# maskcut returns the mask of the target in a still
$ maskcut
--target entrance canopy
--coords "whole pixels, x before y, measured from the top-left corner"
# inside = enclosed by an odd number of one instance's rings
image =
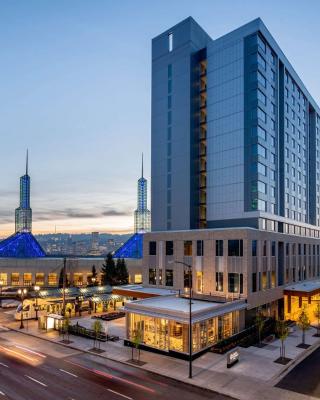
[[[284,294],[286,295],[307,297],[317,295],[315,294],[320,294],[320,280],[313,280],[313,281],[297,283],[297,284],[287,286],[284,290]]]

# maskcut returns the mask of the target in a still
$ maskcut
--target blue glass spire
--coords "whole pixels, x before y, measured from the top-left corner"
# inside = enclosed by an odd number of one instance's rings
[[[32,210],[30,207],[30,188],[31,184],[30,177],[28,174],[28,151],[27,149],[26,160],[26,170],[25,175],[20,177],[20,203],[19,207],[15,211],[15,232],[31,232],[32,226]]]
[[[143,152],[142,155],[142,166],[141,177],[138,181],[138,191],[137,208],[134,214],[134,227],[135,233],[141,232],[145,232],[150,231],[150,212],[147,208],[147,181],[143,175]]]

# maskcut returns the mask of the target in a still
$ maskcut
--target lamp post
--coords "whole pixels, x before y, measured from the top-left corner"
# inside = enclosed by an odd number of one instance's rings
[[[93,286],[95,286],[96,278],[97,277],[92,277],[91,280]]]
[[[0,283],[0,308],[2,308],[2,290],[4,283],[4,282],[1,278]]]
[[[20,295],[22,305],[21,306],[21,311],[20,328],[18,329],[22,329],[24,328],[23,319],[23,305],[24,299],[27,293],[27,289],[25,288],[23,289],[19,289],[18,291],[19,297]]]
[[[189,378],[192,379],[192,266],[184,262],[180,261],[173,261],[172,263],[182,264],[183,265],[188,268],[188,272],[189,298]]]
[[[38,320],[38,296],[40,288],[40,286],[36,286],[38,285],[34,286],[34,290],[36,293],[36,304],[35,308],[36,314],[36,320]]]

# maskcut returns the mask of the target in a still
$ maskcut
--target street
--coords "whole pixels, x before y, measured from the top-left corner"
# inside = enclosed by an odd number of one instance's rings
[[[75,350],[21,333],[0,328],[0,397],[17,400],[51,400],[64,399],[68,400],[95,399],[148,399],[152,398],[161,399],[183,398],[184,400],[199,399],[205,399],[226,400],[231,398],[168,379],[159,376],[121,363],[111,361],[101,357]]]
[[[278,383],[277,387],[320,398],[320,381],[319,377],[320,359],[320,348],[319,348],[311,354],[304,360],[300,363],[291,371]]]

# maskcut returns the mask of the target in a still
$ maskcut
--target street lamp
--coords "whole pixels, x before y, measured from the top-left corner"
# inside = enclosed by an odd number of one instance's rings
[[[40,288],[40,286],[36,286],[38,285],[34,286],[34,290],[36,293],[36,303],[35,307],[36,315],[36,320],[38,320],[38,296]]]
[[[93,286],[95,286],[96,278],[97,277],[92,277],[91,280]]]
[[[0,308],[2,308],[2,289],[4,284],[4,280],[1,279],[0,282]]]
[[[27,289],[23,288],[25,289],[19,289],[18,291],[19,297],[20,295],[22,305],[21,306],[21,311],[20,328],[18,329],[22,329],[24,328],[23,319],[23,305],[24,299],[27,293]]]
[[[189,378],[192,379],[192,266],[184,262],[180,261],[171,261],[171,263],[181,264],[188,268],[188,277],[189,283],[188,281],[189,287]]]

